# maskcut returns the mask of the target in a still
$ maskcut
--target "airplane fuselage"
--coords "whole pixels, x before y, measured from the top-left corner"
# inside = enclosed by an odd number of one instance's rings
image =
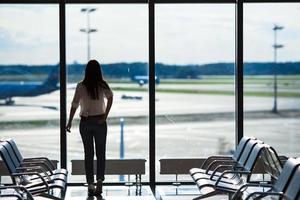
[[[5,99],[15,97],[20,97],[37,96],[42,94],[49,93],[53,91],[58,89],[58,87],[53,87],[55,86],[49,87],[50,86],[46,87],[41,83],[37,82],[1,82],[0,85],[0,99]]]

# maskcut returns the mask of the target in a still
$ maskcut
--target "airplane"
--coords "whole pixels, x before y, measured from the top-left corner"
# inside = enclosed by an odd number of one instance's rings
[[[142,96],[137,96],[127,95],[123,94],[121,97],[121,99],[128,100],[142,100]]]
[[[137,82],[140,86],[144,86],[143,85],[148,83],[149,79],[149,77],[147,76],[141,75],[137,75],[132,77],[132,81]],[[158,84],[160,83],[160,79],[156,76],[155,77],[155,83]]]
[[[10,105],[14,104],[14,100],[11,99],[14,97],[31,97],[38,96],[40,95],[49,93],[58,89],[59,89],[58,83],[59,77],[58,68],[50,72],[50,73],[47,79],[43,82],[23,82],[25,81],[17,82],[0,82],[0,99],[4,99],[6,105]]]

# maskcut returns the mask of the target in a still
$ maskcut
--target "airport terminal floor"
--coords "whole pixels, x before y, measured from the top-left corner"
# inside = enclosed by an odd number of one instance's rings
[[[103,196],[103,200],[157,200],[155,199],[162,200],[189,200],[197,197],[198,190],[194,185],[186,186],[182,186],[178,187],[171,185],[166,186],[158,186],[157,189],[156,195],[153,195],[150,188],[147,186],[142,186],[142,195],[136,195],[134,187],[129,188],[126,186],[104,186],[103,190],[104,192]],[[86,194],[88,188],[81,186],[70,186],[67,190],[66,196],[65,200],[99,200],[95,197],[88,198]],[[224,195],[217,195],[217,196],[206,198],[209,200],[219,200],[228,199],[228,197]]]

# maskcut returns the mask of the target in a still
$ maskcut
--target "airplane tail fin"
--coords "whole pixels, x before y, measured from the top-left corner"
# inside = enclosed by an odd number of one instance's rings
[[[50,73],[48,77],[43,83],[43,85],[48,87],[49,88],[57,89],[58,88],[57,84],[58,86],[59,78],[59,67],[55,67]]]

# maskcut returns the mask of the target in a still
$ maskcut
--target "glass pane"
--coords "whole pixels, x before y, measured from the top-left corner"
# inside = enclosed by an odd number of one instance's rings
[[[288,156],[300,156],[299,138],[300,118],[299,112],[300,100],[300,72],[299,51],[300,39],[299,35],[300,29],[299,23],[300,14],[299,10],[300,4],[269,3],[267,4],[245,4],[244,17],[244,52],[245,56],[244,77],[244,90],[245,94],[244,99],[245,104],[244,108],[245,116],[245,135],[254,136],[273,146],[277,150],[279,154],[284,154]]]
[[[235,127],[234,120],[234,50],[235,46],[234,39],[234,5],[222,5],[192,4],[179,5],[174,4],[170,5],[156,5],[156,12],[156,74],[160,81],[156,88],[156,129],[157,159],[170,158],[199,158],[217,154],[230,154],[234,148]],[[159,175],[158,181],[174,181],[175,176]],[[190,181],[190,176],[179,177]]]
[[[58,14],[58,5],[16,5],[2,4],[0,7],[0,76],[0,120],[1,138],[10,138],[14,139],[24,157],[45,156],[51,159],[59,161],[60,157],[59,134],[60,128],[59,115],[59,69]]]
[[[106,5],[92,5],[67,5],[67,54],[68,76],[68,112],[75,92],[76,83],[82,79],[84,75],[85,65],[88,59],[96,59],[101,63],[104,75],[114,94],[114,101],[108,119],[107,148],[106,155],[108,159],[144,159],[148,160],[148,137],[149,133],[148,116],[148,89],[145,78],[144,86],[137,78],[137,76],[148,77],[148,9],[147,5],[137,5],[133,4],[127,5],[122,4]],[[78,127],[80,119],[78,110],[72,128],[72,133],[68,135],[68,163],[71,167],[71,160],[77,159],[84,160],[83,147]],[[127,175],[125,178],[112,175],[106,175],[106,182],[127,181]],[[74,175],[70,175],[70,182],[85,182],[85,176]],[[148,171],[146,168],[146,175],[142,175],[142,181],[148,181]],[[91,30],[95,30],[87,34],[87,30]],[[121,140],[124,141],[122,146]],[[88,57],[88,50],[90,53]]]

